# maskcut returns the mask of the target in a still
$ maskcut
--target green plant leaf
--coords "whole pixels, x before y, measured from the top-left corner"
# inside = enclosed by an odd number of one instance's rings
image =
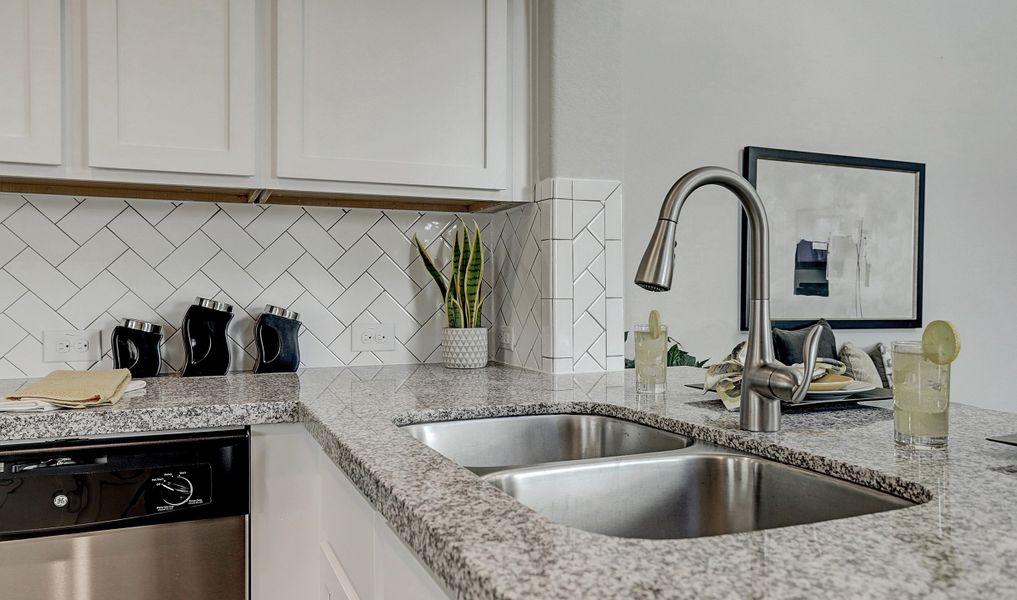
[[[436,266],[431,256],[415,234],[414,239],[417,246],[418,252],[426,269],[436,282],[442,295],[443,299],[447,296],[447,286],[444,276]]]
[[[458,299],[461,295],[460,290],[460,282],[459,271],[463,249],[460,244],[460,238],[459,231],[457,228],[455,235],[452,251],[450,272],[449,279],[449,289],[452,290],[453,297]]]
[[[469,327],[476,327],[479,320],[479,310],[481,298],[481,291],[483,280],[484,258],[479,226],[475,224],[475,232],[472,241],[469,246],[470,250],[465,272],[464,287],[464,307],[467,322]]]
[[[445,307],[448,325],[449,328],[462,328],[465,326],[463,322],[463,312],[460,302],[453,296],[453,288],[450,287],[446,296]]]

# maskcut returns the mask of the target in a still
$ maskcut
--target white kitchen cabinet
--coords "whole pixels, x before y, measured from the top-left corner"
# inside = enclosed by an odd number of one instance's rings
[[[509,29],[508,0],[279,0],[277,5],[276,130],[275,175],[283,178],[497,190],[508,188],[510,97]]]
[[[250,533],[251,600],[312,599],[319,595],[319,512],[320,492],[317,463],[322,452],[301,423],[256,426],[251,428],[251,508]]]
[[[430,569],[421,563],[414,553],[390,527],[381,515],[377,513],[375,521],[375,567],[376,573],[375,600],[403,600],[411,598],[417,600],[447,600],[450,596]]]
[[[251,561],[252,600],[276,600],[280,598],[334,600],[447,600],[451,595],[433,573],[399,537],[350,480],[324,453],[302,424],[252,426],[252,468]]]
[[[3,84],[0,94],[0,162],[56,165],[62,163],[62,47],[61,0],[0,0],[0,80]]]
[[[362,597],[357,594],[337,557],[328,545],[322,542],[320,560],[320,600],[361,600]]]
[[[85,83],[87,91],[87,167],[99,168],[227,175],[254,175],[255,167],[256,24],[254,0],[88,0],[85,6]]]

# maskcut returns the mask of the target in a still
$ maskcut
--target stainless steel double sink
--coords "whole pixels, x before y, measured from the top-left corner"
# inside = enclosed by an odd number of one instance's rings
[[[553,414],[415,424],[402,427],[409,434],[456,463],[470,469],[523,504],[555,522],[586,531],[627,538],[674,539],[753,531],[831,520],[914,506],[913,502],[846,481],[625,420],[597,415]]]

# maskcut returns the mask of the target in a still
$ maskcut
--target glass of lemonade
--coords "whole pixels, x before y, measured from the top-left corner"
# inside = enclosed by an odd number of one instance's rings
[[[946,447],[948,434],[950,382],[950,364],[937,364],[927,359],[923,351],[922,342],[893,342],[892,351],[894,386],[894,417],[895,439],[898,445],[925,449]]]
[[[650,325],[637,325],[634,332],[635,336],[635,364],[637,387],[637,392],[644,393],[660,394],[666,392],[666,363],[668,334],[666,326],[660,325],[655,338]]]

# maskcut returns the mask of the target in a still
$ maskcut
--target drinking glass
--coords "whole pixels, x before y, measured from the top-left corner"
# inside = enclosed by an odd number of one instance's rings
[[[637,392],[644,393],[660,394],[666,392],[667,326],[660,326],[658,336],[654,338],[649,325],[637,325],[634,330],[635,338],[635,364],[637,387]]]
[[[895,440],[898,445],[924,449],[947,447],[949,410],[950,364],[938,365],[925,358],[921,342],[909,342],[893,342],[892,351],[894,386],[894,418]]]

